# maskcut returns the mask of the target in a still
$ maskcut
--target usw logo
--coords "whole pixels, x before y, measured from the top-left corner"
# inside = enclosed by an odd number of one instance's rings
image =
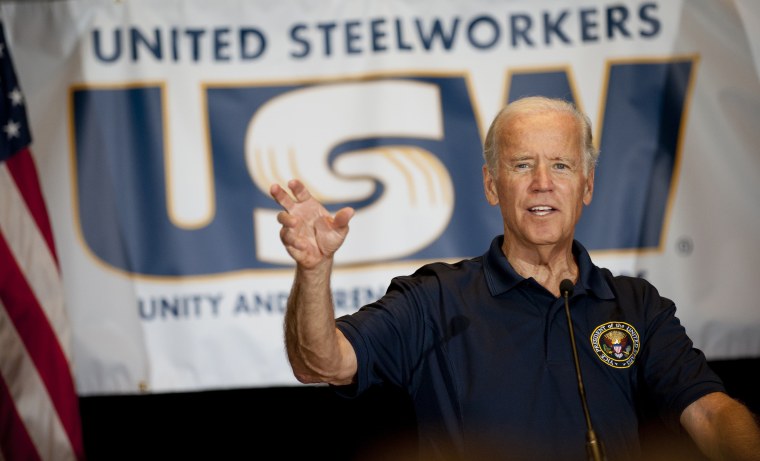
[[[481,131],[464,76],[413,75],[291,84],[210,85],[204,88],[207,149],[214,201],[212,220],[192,228],[173,221],[168,208],[164,87],[155,85],[108,88],[73,88],[71,94],[75,196],[82,238],[92,255],[118,271],[149,276],[208,275],[241,270],[284,268],[292,263],[279,242],[279,227],[274,217],[279,210],[268,194],[270,184],[298,177],[332,210],[349,204],[357,209],[349,238],[336,259],[339,264],[378,264],[398,260],[452,259],[482,254],[493,236],[502,231],[500,216],[483,198],[481,171]],[[576,236],[590,250],[646,249],[659,246],[674,185],[688,94],[695,70],[694,57],[656,61],[610,63],[603,92],[604,109],[595,135],[601,151],[593,201],[583,214]],[[568,74],[562,70],[510,73],[508,99],[540,94],[577,101]]]

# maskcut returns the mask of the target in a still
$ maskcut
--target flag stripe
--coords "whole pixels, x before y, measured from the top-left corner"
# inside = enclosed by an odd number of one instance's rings
[[[15,440],[11,444],[12,451],[5,452],[13,459],[70,460],[76,459],[67,434],[56,411],[45,386],[38,372],[39,368],[35,366],[27,352],[20,332],[16,330],[7,312],[7,305],[0,301],[0,326],[3,331],[0,341],[4,356],[0,364],[0,373],[4,380],[18,416],[23,423],[29,437],[33,441],[34,447],[29,447],[21,440]],[[16,436],[20,428],[15,428]],[[35,452],[38,456],[32,456]]]
[[[25,346],[25,356],[30,363],[37,366],[34,374],[45,399],[54,411],[37,411],[21,417],[26,423],[34,422],[50,421],[53,416],[69,436],[77,453],[84,453],[81,442],[81,427],[79,418],[75,387],[69,371],[69,360],[58,339],[70,337],[63,308],[62,290],[55,260],[51,256],[48,246],[29,213],[24,201],[4,164],[0,166],[0,191],[3,205],[0,214],[0,261],[7,261],[0,270],[0,299],[5,307],[3,313],[18,333],[17,341]],[[8,383],[26,383],[24,393],[17,397],[27,397],[29,372],[21,376],[5,375]],[[31,431],[33,440],[42,452],[47,447],[33,436],[43,437],[46,431]],[[17,396],[11,386],[11,395]]]
[[[56,267],[58,264],[52,231],[41,189],[38,181],[37,170],[30,152],[28,148],[24,148],[5,162],[11,176],[15,182],[18,190],[23,197],[24,201],[47,245],[51,256],[55,261]]]
[[[63,305],[62,285],[56,261],[51,254],[50,249],[31,215],[23,197],[9,171],[3,163],[0,167],[0,190],[2,205],[0,209],[0,232],[6,240],[11,252],[9,261],[15,260],[21,271],[21,277],[25,278],[35,296],[39,301],[47,319],[62,344],[69,344],[68,320]],[[29,151],[25,150],[16,156],[29,156]],[[64,347],[64,356],[70,357],[69,351]],[[33,171],[25,174],[31,176],[37,174]]]
[[[18,266],[13,263],[7,243],[0,234],[0,260],[10,261],[0,269],[0,313],[3,329],[2,341],[3,359],[0,365],[4,377],[9,386],[11,396],[38,449],[42,454],[54,451],[71,451],[68,434],[72,435],[71,440],[76,440],[81,436],[78,415],[78,401],[69,397],[76,394],[68,369],[68,363],[44,314]],[[35,425],[45,424],[35,430]],[[48,455],[42,459],[52,459]],[[64,442],[68,447],[64,450]]]
[[[0,433],[0,460],[4,460],[3,453],[8,453],[11,459],[22,459],[31,461],[35,461],[40,459],[35,447],[14,405],[0,405],[0,428],[4,428]],[[0,368],[0,402],[11,402],[12,400],[5,378],[5,373]],[[4,322],[6,321],[2,308],[0,308],[0,329],[5,328]],[[4,334],[0,338],[0,343],[3,343]],[[2,364],[7,363],[3,359]]]

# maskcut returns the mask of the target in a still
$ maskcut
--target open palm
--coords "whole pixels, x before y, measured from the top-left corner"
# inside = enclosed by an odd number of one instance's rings
[[[334,216],[318,201],[311,194],[299,180],[294,179],[288,182],[288,186],[294,196],[292,197],[281,187],[275,183],[270,189],[271,196],[285,209],[276,216],[281,225],[280,238],[291,257],[299,264],[307,268],[312,268],[324,260],[332,258],[333,254],[339,249],[345,239],[348,232],[348,224],[355,211],[349,207],[339,210]]]

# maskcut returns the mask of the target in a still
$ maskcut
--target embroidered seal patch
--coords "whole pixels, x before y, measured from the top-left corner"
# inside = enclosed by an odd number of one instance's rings
[[[629,368],[634,362],[640,346],[640,341],[639,334],[633,326],[624,322],[611,321],[598,326],[592,333],[590,338],[591,344],[597,356],[601,361],[614,368]]]

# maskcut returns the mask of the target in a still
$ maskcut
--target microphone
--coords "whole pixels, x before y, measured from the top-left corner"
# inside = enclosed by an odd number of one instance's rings
[[[587,427],[586,440],[586,450],[589,461],[606,461],[606,457],[602,443],[598,440],[595,432],[592,426],[590,414],[588,408],[579,362],[574,335],[574,330],[569,307],[569,298],[572,294],[574,289],[573,283],[567,279],[563,279],[560,284],[560,292],[564,298],[565,310],[568,322],[569,332],[575,367],[578,387]]]

